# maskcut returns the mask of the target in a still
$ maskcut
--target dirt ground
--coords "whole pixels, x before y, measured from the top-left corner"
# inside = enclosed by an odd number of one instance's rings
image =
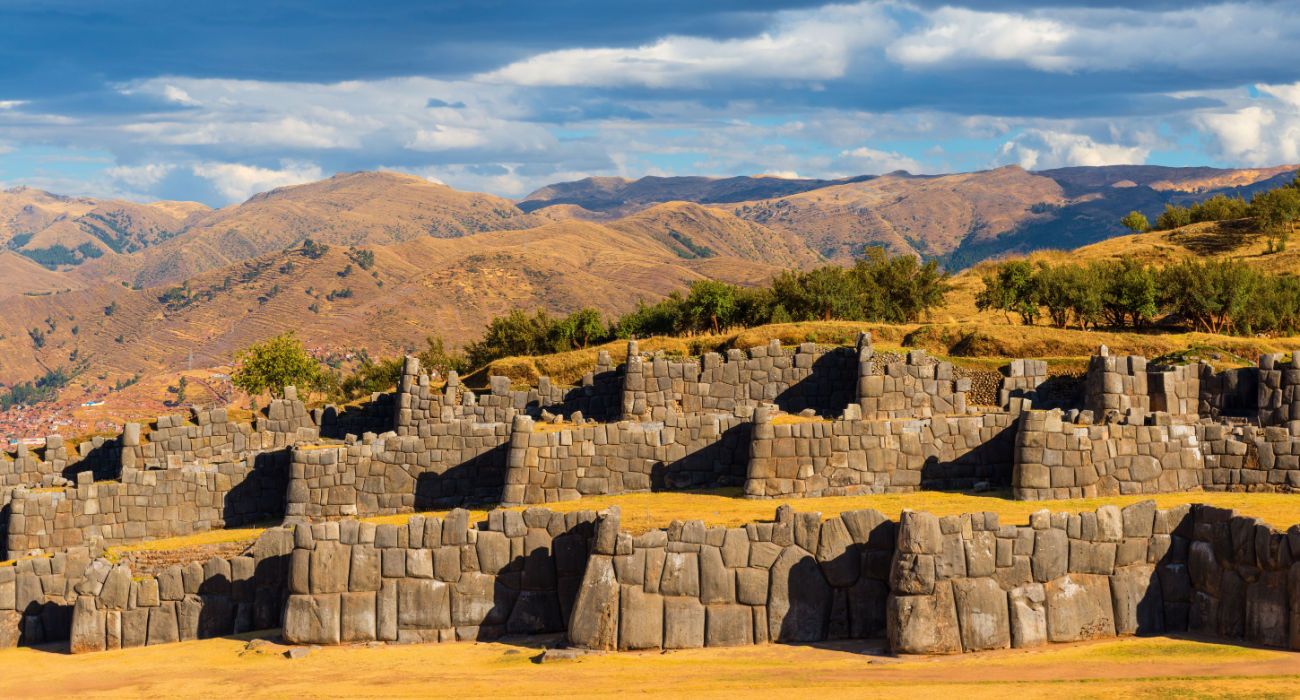
[[[1128,639],[946,657],[898,658],[882,654],[878,643],[849,642],[806,646],[772,645],[723,649],[590,655],[571,660],[535,662],[542,650],[541,642],[316,648],[304,659],[285,659],[284,647],[243,636],[75,656],[56,648],[0,650],[0,697],[202,697],[249,698],[381,697],[669,697],[714,698],[886,697],[929,698],[1156,698],[1217,697],[1272,698],[1300,697],[1300,654],[1172,638]]]

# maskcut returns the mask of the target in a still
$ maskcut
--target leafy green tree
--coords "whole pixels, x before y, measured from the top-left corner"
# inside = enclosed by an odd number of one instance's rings
[[[558,351],[583,348],[594,342],[602,342],[610,336],[609,328],[597,310],[592,308],[584,308],[558,321],[554,326],[552,332],[553,338],[552,345]]]
[[[685,321],[684,298],[679,292],[673,292],[667,297],[654,304],[648,304],[640,300],[635,310],[619,318],[616,324],[616,335],[621,338],[644,338],[657,335],[668,335],[679,332],[684,326]]]
[[[1300,189],[1288,186],[1257,194],[1251,201],[1250,210],[1260,227],[1265,230],[1279,235],[1281,239],[1281,248],[1285,248],[1285,243],[1293,230],[1295,221],[1300,218]]]
[[[1170,230],[1182,227],[1192,223],[1191,213],[1189,209],[1170,204],[1166,204],[1165,210],[1160,215],[1157,219],[1155,227],[1158,230]]]
[[[866,249],[864,258],[855,265],[853,272],[861,284],[855,295],[862,311],[861,318],[894,323],[915,322],[934,308],[941,306],[950,287],[947,274],[940,269],[937,262],[933,260],[922,263],[913,255],[889,256],[883,247],[871,246]]]
[[[807,271],[786,271],[776,277],[772,284],[775,303],[786,309],[793,320],[830,320],[834,318],[856,320],[863,317],[862,300],[858,295],[861,284],[848,269],[834,264]]]
[[[441,336],[426,336],[426,347],[417,355],[422,367],[435,370],[444,377],[451,371],[464,372],[469,369],[468,362],[464,354],[447,348]]]
[[[723,282],[711,280],[701,280],[691,284],[685,302],[685,310],[696,330],[711,330],[715,333],[719,333],[722,327],[727,326],[736,308],[736,287]]]
[[[231,377],[232,385],[255,397],[269,391],[273,397],[283,396],[283,387],[290,385],[303,388],[318,387],[324,379],[319,363],[308,354],[302,343],[293,333],[289,332],[253,345],[236,354],[237,367]]]
[[[1092,273],[1102,280],[1101,297],[1102,313],[1110,325],[1118,327],[1129,325],[1140,327],[1151,321],[1157,312],[1155,276],[1149,268],[1126,257],[1118,261],[1106,261],[1094,264]]]
[[[982,276],[984,287],[975,297],[978,310],[1000,310],[1010,322],[1009,312],[1014,312],[1021,316],[1022,324],[1033,325],[1039,313],[1039,299],[1034,267],[1027,260],[1012,260],[1000,264]]]
[[[176,387],[176,402],[179,406],[185,404],[187,400],[188,380],[186,376],[182,375],[178,380]]]
[[[1135,210],[1130,212],[1121,219],[1121,223],[1130,230],[1136,233],[1143,233],[1150,230],[1150,224],[1146,216]]]

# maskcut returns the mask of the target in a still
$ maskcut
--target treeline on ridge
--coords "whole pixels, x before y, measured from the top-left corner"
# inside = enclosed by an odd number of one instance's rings
[[[1128,259],[1050,265],[1017,259],[999,264],[982,276],[984,287],[976,296],[977,308],[1017,314],[1024,324],[1035,324],[1043,317],[1058,328],[1143,328],[1158,324],[1206,333],[1287,335],[1300,332],[1300,277],[1264,273],[1240,261],[1185,261],[1158,269]]]

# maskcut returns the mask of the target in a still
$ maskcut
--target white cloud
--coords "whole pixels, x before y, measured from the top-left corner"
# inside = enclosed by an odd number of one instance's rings
[[[198,106],[200,103],[192,98],[184,89],[171,85],[165,85],[163,88],[163,96],[167,101],[187,106]]]
[[[412,140],[406,145],[411,149],[423,151],[436,151],[475,147],[487,144],[487,138],[481,131],[469,128],[434,125],[430,128],[418,130]]]
[[[156,163],[134,166],[114,166],[105,170],[105,174],[113,180],[121,184],[139,191],[146,191],[160,183],[163,179],[175,169],[174,164]]]
[[[1002,145],[1001,155],[1028,170],[1076,166],[1097,166],[1145,163],[1152,149],[1146,145],[1126,145],[1115,143],[1099,143],[1088,135],[1040,129],[1030,129]]]
[[[230,201],[244,201],[254,194],[280,187],[289,186],[322,179],[323,175],[321,168],[315,164],[290,161],[283,161],[279,170],[236,163],[211,162],[194,164],[191,169],[196,176],[209,180],[218,191]]]
[[[844,151],[840,153],[841,158],[855,167],[854,174],[879,174],[901,170],[916,173],[924,169],[919,162],[911,158],[895,152],[888,152],[866,147],[859,147],[854,149]]]
[[[27,103],[27,101],[21,100],[0,100],[0,110],[10,110],[18,108]]]
[[[882,44],[896,27],[878,3],[864,3],[855,5],[828,5],[817,9],[775,13],[770,29],[755,36],[736,39],[719,39],[671,35],[642,46],[627,48],[579,48],[547,52],[504,66],[481,77],[485,80],[528,86],[593,86],[700,87],[717,80],[758,79],[807,81],[843,77],[854,60],[866,47]]]
[[[981,12],[962,8],[942,7],[929,16],[930,23],[924,30],[904,37],[890,45],[886,52],[891,59],[908,66],[925,66],[959,60],[1019,61],[1037,69],[1053,71],[1067,69],[1074,65],[1074,59],[1057,53],[1073,34],[1071,28],[1055,20],[1007,13]]]

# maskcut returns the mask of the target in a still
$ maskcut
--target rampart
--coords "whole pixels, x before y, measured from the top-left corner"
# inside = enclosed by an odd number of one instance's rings
[[[1007,413],[992,413],[912,419],[863,420],[852,416],[832,421],[775,421],[766,409],[758,409],[744,493],[749,497],[832,496],[905,492],[917,490],[971,488],[977,484],[1007,485],[1013,457],[1015,419]]]

